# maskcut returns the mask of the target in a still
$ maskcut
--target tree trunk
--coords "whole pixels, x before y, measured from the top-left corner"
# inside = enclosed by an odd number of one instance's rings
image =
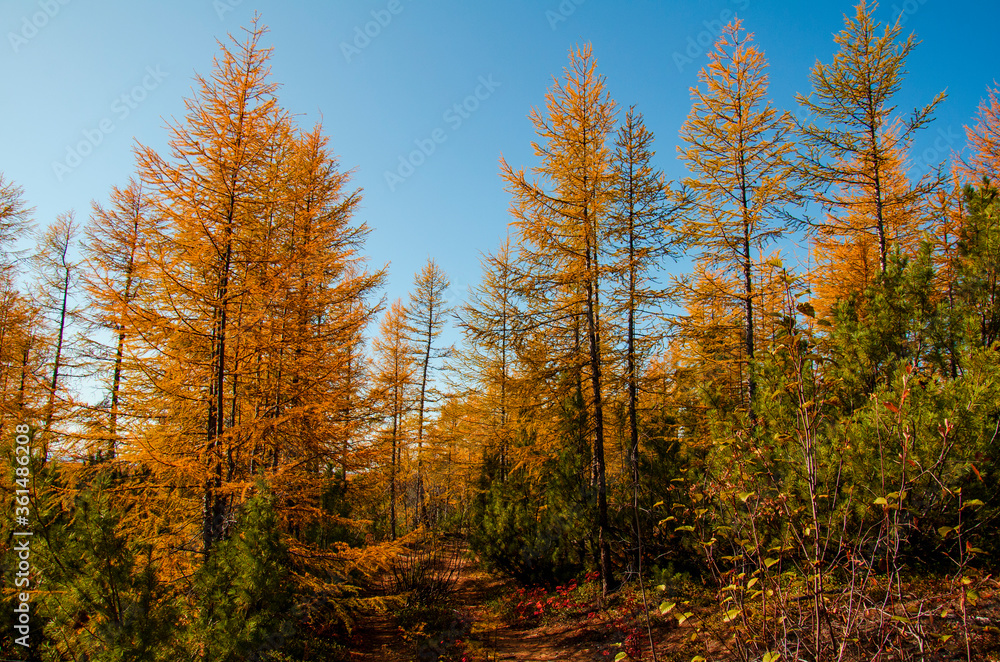
[[[213,544],[221,538],[226,505],[224,496],[220,494],[222,485],[221,438],[225,430],[224,415],[224,394],[226,370],[226,348],[229,277],[232,257],[232,207],[230,207],[225,233],[226,238],[224,255],[218,288],[216,320],[212,340],[213,344],[212,379],[209,390],[209,407],[207,419],[207,457],[209,464],[208,478],[206,482],[203,522],[203,549],[206,559]]]
[[[586,313],[592,393],[594,401],[594,452],[597,486],[599,560],[602,577],[602,596],[606,596],[611,586],[611,566],[608,536],[608,514],[606,480],[606,468],[604,446],[604,417],[602,393],[599,318],[599,275],[597,265],[596,232],[592,234],[591,221],[585,210],[587,277],[585,286],[586,296]]]
[[[423,436],[427,382],[432,343],[434,311],[433,300],[429,303],[428,313],[425,349],[423,359],[422,372],[418,411],[417,442],[417,505],[415,513],[415,525],[428,522],[422,470],[423,466],[422,446]]]
[[[630,186],[630,199],[628,219],[629,247],[628,257],[629,263],[629,286],[627,320],[627,348],[626,364],[628,396],[628,417],[630,448],[629,460],[633,490],[633,548],[630,561],[630,570],[637,574],[641,574],[641,539],[638,497],[639,477],[639,444],[637,414],[637,398],[638,394],[636,368],[635,345],[636,272],[635,253],[634,215],[632,211],[632,191]]]
[[[62,299],[57,337],[57,341],[45,413],[42,450],[42,464],[48,460],[49,436],[54,415],[55,399],[58,385],[68,306],[68,293],[71,274],[68,266],[64,266],[65,274],[62,286]]]

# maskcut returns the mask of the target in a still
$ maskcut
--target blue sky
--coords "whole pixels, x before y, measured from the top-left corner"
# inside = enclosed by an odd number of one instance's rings
[[[0,6],[0,60],[6,80],[0,106],[0,172],[24,188],[39,225],[72,208],[85,219],[92,199],[105,200],[112,185],[122,185],[132,173],[134,140],[165,150],[164,119],[182,117],[194,73],[210,74],[218,40],[239,34],[256,10],[271,31],[264,41],[274,47],[272,69],[282,105],[307,127],[321,118],[344,168],[355,168],[354,184],[365,190],[360,217],[374,229],[367,246],[373,265],[391,263],[387,299],[407,295],[414,274],[430,255],[449,273],[458,292],[478,281],[480,251],[493,251],[506,232],[509,199],[497,170],[501,153],[516,167],[535,165],[529,142],[535,137],[527,116],[566,65],[568,52],[577,44],[591,42],[610,91],[621,108],[635,103],[657,137],[657,163],[674,179],[685,175],[676,157],[677,133],[690,107],[690,89],[705,59],[705,46],[734,12],[742,18],[771,63],[771,95],[778,107],[795,110],[794,93],[809,93],[808,71],[817,59],[828,63],[836,49],[833,38],[854,6],[845,0],[804,3],[773,0],[477,0],[369,0],[322,2],[315,0],[4,0]],[[922,104],[947,87],[948,97],[917,145],[918,160],[941,160],[964,145],[963,129],[997,75],[994,2],[946,3],[940,0],[882,2],[875,15],[884,22],[904,14],[905,28],[923,41],[908,61],[909,74],[898,100],[902,112]],[[411,173],[399,163],[422,144],[430,153]],[[387,183],[386,172],[408,175]],[[82,141],[87,155],[72,156]]]

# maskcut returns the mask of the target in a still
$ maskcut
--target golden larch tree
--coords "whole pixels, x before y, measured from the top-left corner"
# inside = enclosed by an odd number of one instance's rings
[[[17,423],[25,420],[25,406],[33,410],[37,404],[32,394],[37,392],[35,385],[41,383],[41,339],[38,332],[42,327],[39,308],[19,289],[18,281],[20,255],[15,244],[29,232],[32,210],[25,201],[23,189],[7,179],[0,172],[0,399],[0,433],[6,432],[9,422]]]
[[[47,395],[42,417],[42,461],[48,458],[54,423],[58,423],[73,406],[66,392],[66,379],[77,365],[78,349],[71,326],[81,312],[75,294],[80,275],[77,251],[80,228],[72,211],[58,216],[38,237],[38,244],[32,262],[36,276],[35,287],[37,304],[49,325]]]
[[[106,205],[94,202],[90,222],[85,229],[83,284],[89,304],[85,314],[93,335],[110,334],[110,341],[92,340],[89,352],[93,372],[100,375],[102,384],[108,390],[106,402],[98,407],[107,409],[107,418],[100,424],[102,432],[91,455],[114,459],[119,441],[123,393],[123,379],[128,369],[126,364],[132,353],[126,350],[132,340],[127,331],[130,312],[146,277],[147,265],[143,260],[145,240],[155,219],[150,216],[151,202],[144,196],[141,184],[133,178],[125,188],[113,187]],[[108,384],[106,374],[111,376]]]
[[[814,91],[807,97],[797,94],[797,100],[810,119],[797,125],[802,148],[798,171],[813,200],[829,213],[819,224],[827,234],[855,235],[862,232],[874,236],[878,272],[884,271],[893,239],[891,223],[897,209],[906,210],[915,206],[940,184],[939,176],[927,174],[914,184],[901,185],[891,172],[906,158],[916,132],[931,121],[934,109],[944,98],[944,92],[906,118],[897,115],[893,97],[900,91],[905,73],[905,61],[917,43],[912,34],[900,41],[901,27],[899,20],[882,28],[872,17],[877,4],[861,0],[856,7],[854,17],[845,16],[845,28],[834,37],[840,48],[830,64],[816,63],[810,75]]]
[[[614,251],[613,288],[610,304],[625,327],[615,334],[624,337],[624,367],[623,378],[627,397],[628,461],[633,493],[633,547],[629,556],[630,571],[641,572],[641,536],[639,528],[639,443],[640,383],[646,359],[662,336],[656,324],[659,310],[666,300],[666,291],[656,283],[656,274],[662,267],[663,260],[670,255],[675,239],[672,227],[673,216],[682,205],[671,191],[664,177],[652,164],[654,135],[646,127],[641,113],[630,107],[616,135],[612,164],[614,180],[610,236]]]
[[[692,89],[693,105],[680,134],[684,144],[678,148],[693,176],[684,181],[694,202],[683,228],[686,241],[696,249],[706,275],[717,272],[719,277],[703,278],[700,295],[718,298],[725,305],[738,305],[742,310],[742,331],[745,391],[741,399],[752,424],[755,419],[755,381],[752,364],[756,353],[756,319],[761,298],[757,287],[760,256],[766,244],[781,237],[785,229],[780,216],[794,195],[790,187],[791,122],[789,116],[774,109],[767,97],[768,78],[765,58],[737,19],[726,25],[699,76],[699,86]]]
[[[451,284],[448,277],[432,258],[428,261],[414,279],[414,286],[407,309],[407,326],[412,352],[418,373],[416,409],[416,470],[417,510],[415,516],[418,522],[428,522],[427,506],[425,497],[424,448],[428,416],[438,399],[432,373],[439,361],[450,354],[451,348],[438,345],[450,308],[444,295]]]
[[[144,244],[150,287],[141,293],[131,318],[142,344],[138,369],[145,382],[143,460],[171,484],[185,486],[189,505],[201,504],[200,535],[204,553],[225,535],[236,508],[260,471],[278,486],[279,506],[293,534],[319,515],[320,477],[347,467],[347,443],[358,420],[349,412],[361,389],[357,347],[360,334],[377,309],[365,301],[381,284],[385,272],[367,272],[360,250],[369,229],[351,219],[361,196],[348,188],[349,174],[341,171],[319,126],[302,134],[279,107],[267,67],[271,51],[259,45],[264,29],[255,25],[237,48],[223,47],[210,78],[200,77],[185,121],[171,125],[171,155],[166,158],[147,146],[137,150],[139,172],[161,225]]]
[[[995,185],[1000,173],[1000,87],[989,88],[986,98],[981,101],[977,109],[976,119],[974,125],[965,127],[969,153],[966,157],[956,163],[958,173],[967,183],[976,184],[984,177],[988,177]]]
[[[827,216],[827,221],[816,229],[810,249],[814,266],[810,279],[814,305],[821,315],[828,315],[836,301],[851,295],[859,295],[874,282],[883,269],[881,243],[883,239],[892,247],[908,255],[914,253],[920,240],[923,222],[927,215],[926,201],[909,195],[909,182],[904,172],[900,155],[889,149],[882,159],[880,170],[880,189],[885,197],[896,202],[881,207],[881,221],[878,220],[879,208],[875,200],[861,187],[853,184],[844,186],[843,200],[849,203],[847,207]],[[882,228],[880,235],[874,231],[878,226]]]
[[[408,338],[405,308],[401,300],[397,299],[386,312],[380,324],[379,333],[373,341],[374,363],[374,380],[376,397],[381,403],[380,414],[387,422],[382,433],[389,447],[388,482],[389,489],[388,510],[389,533],[391,541],[397,539],[397,504],[399,477],[402,456],[409,448],[406,418],[415,402],[416,368]]]
[[[496,463],[496,479],[504,482],[511,467],[512,376],[516,359],[516,344],[520,317],[516,297],[515,271],[511,261],[511,246],[509,235],[495,253],[485,255],[481,261],[483,269],[482,279],[460,311],[459,324],[465,341],[456,362],[469,392],[464,406],[478,410],[472,419],[478,422],[478,429],[473,430],[473,435],[479,439],[484,461]]]
[[[529,180],[523,169],[515,170],[502,158],[501,171],[512,197],[511,211],[519,238],[520,259],[529,269],[521,283],[538,302],[546,305],[531,311],[539,316],[538,328],[552,327],[573,330],[578,364],[589,373],[589,410],[593,424],[593,471],[597,494],[598,553],[604,594],[612,581],[609,542],[605,450],[605,387],[603,373],[606,362],[602,341],[601,288],[604,268],[608,261],[608,225],[613,177],[609,144],[614,128],[616,108],[599,73],[590,44],[573,50],[562,82],[557,80],[546,96],[546,116],[536,109],[530,115],[539,138],[532,146],[541,163],[532,170],[537,179]],[[537,290],[549,289],[552,296]]]

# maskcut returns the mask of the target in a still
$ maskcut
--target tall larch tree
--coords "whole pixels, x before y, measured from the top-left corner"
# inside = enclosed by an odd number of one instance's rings
[[[917,204],[941,183],[937,175],[927,174],[914,184],[901,188],[891,184],[893,163],[906,158],[916,133],[931,121],[934,109],[944,98],[944,91],[906,118],[897,115],[894,98],[902,86],[907,58],[917,43],[913,34],[900,41],[901,27],[899,20],[883,28],[872,17],[877,4],[861,0],[856,7],[854,17],[845,16],[845,28],[834,37],[840,48],[830,64],[816,62],[810,75],[814,91],[807,97],[797,94],[797,100],[810,119],[797,127],[802,150],[798,171],[813,200],[829,213],[819,224],[827,234],[855,235],[864,233],[873,236],[877,251],[879,272],[884,272],[892,242],[890,219],[896,208],[908,208]],[[863,209],[867,223],[858,224],[860,213],[851,214]]]
[[[349,473],[366,469],[377,460],[370,450],[360,448],[360,431],[367,421],[368,370],[361,353],[364,332],[382,305],[371,299],[384,282],[385,270],[368,271],[362,251],[369,227],[352,219],[361,198],[360,191],[349,189],[351,172],[341,172],[337,158],[331,154],[320,126],[292,140],[292,167],[281,185],[286,195],[272,231],[276,255],[271,269],[256,290],[263,294],[267,317],[274,320],[266,337],[261,338],[255,362],[266,367],[268,393],[262,408],[276,412],[269,419],[266,459],[273,471],[298,473],[297,481],[311,492],[310,501],[315,504],[318,497],[316,471],[339,468],[341,485],[346,488]]]
[[[970,184],[977,185],[983,177],[987,177],[994,186],[1000,176],[1000,87],[995,86],[989,89],[986,98],[981,101],[977,109],[976,119],[974,125],[965,127],[969,153],[956,164],[959,175]]]
[[[343,414],[360,382],[348,376],[357,357],[351,348],[376,309],[365,301],[381,283],[385,272],[369,272],[360,253],[368,228],[351,219],[361,194],[348,188],[350,172],[341,172],[320,127],[301,134],[278,104],[267,66],[271,51],[259,45],[264,29],[255,25],[235,48],[223,46],[211,77],[196,77],[196,92],[184,121],[170,125],[172,154],[166,158],[147,146],[137,149],[138,169],[162,226],[145,244],[151,285],[136,304],[134,322],[144,344],[141,370],[148,387],[144,459],[174,485],[199,486],[200,494],[187,491],[190,505],[201,502],[200,535],[204,553],[224,536],[237,506],[261,470],[277,485],[278,504],[294,534],[307,520],[319,517],[320,473],[344,466],[344,443],[350,426]]]
[[[666,298],[665,290],[656,283],[655,275],[670,254],[674,238],[672,223],[674,215],[682,204],[670,190],[665,178],[652,164],[654,135],[646,127],[641,113],[630,107],[616,135],[613,162],[614,184],[613,193],[614,203],[611,224],[611,236],[616,264],[612,307],[619,308],[618,317],[624,317],[624,381],[626,389],[628,417],[628,457],[633,489],[633,547],[630,557],[631,571],[640,573],[641,541],[638,510],[640,381],[645,361],[658,339],[655,321]]]
[[[374,363],[374,377],[376,396],[382,403],[380,410],[387,423],[383,431],[389,447],[389,469],[387,482],[389,487],[388,516],[390,540],[396,540],[398,533],[397,505],[401,459],[409,447],[405,420],[413,405],[415,398],[416,375],[415,364],[408,338],[405,308],[401,300],[396,300],[386,312],[380,325],[379,333],[373,341]]]
[[[448,277],[432,258],[428,261],[414,279],[414,286],[407,309],[407,328],[417,372],[416,427],[416,478],[417,500],[415,519],[419,522],[428,523],[424,467],[424,447],[427,419],[431,411],[431,406],[437,399],[433,381],[433,373],[439,361],[450,354],[451,348],[438,345],[451,309],[444,295],[451,284]]]
[[[8,421],[24,421],[23,409],[28,404],[25,389],[40,381],[37,349],[40,343],[35,329],[40,327],[39,309],[20,289],[17,282],[20,258],[16,245],[30,230],[30,219],[33,211],[25,201],[23,189],[7,179],[0,172],[0,399],[0,434],[6,430]]]
[[[113,187],[106,206],[94,201],[90,222],[85,229],[83,282],[89,304],[85,316],[93,331],[110,334],[110,344],[95,340],[89,352],[95,373],[110,376],[110,383],[103,384],[108,390],[105,402],[100,406],[107,409],[107,416],[101,427],[103,434],[93,454],[112,459],[116,455],[119,439],[124,380],[132,353],[127,351],[129,322],[128,318],[143,282],[147,265],[143,262],[144,242],[154,221],[150,215],[151,202],[144,196],[140,182],[132,179],[125,188]]]
[[[224,46],[210,78],[196,77],[196,97],[187,102],[188,114],[184,122],[170,126],[172,156],[168,160],[146,146],[137,149],[139,175],[155,197],[155,212],[163,217],[169,227],[149,247],[157,288],[146,309],[146,336],[164,362],[149,372],[155,391],[168,398],[160,407],[169,419],[161,431],[176,439],[168,445],[188,457],[156,460],[194,474],[202,485],[202,547],[207,554],[224,533],[234,494],[224,485],[235,477],[234,455],[241,440],[235,438],[230,396],[237,384],[238,357],[232,355],[242,330],[233,326],[246,300],[247,283],[238,281],[248,263],[260,261],[256,251],[265,247],[261,223],[267,223],[274,182],[268,180],[286,120],[276,104],[275,83],[268,81],[267,61],[271,52],[258,44],[264,30],[256,28],[236,50]]]
[[[487,465],[494,464],[495,480],[504,481],[511,467],[512,374],[515,361],[519,314],[516,297],[516,284],[509,235],[495,253],[485,255],[481,261],[483,268],[482,279],[460,311],[458,321],[465,341],[459,357],[459,370],[466,381],[465,387],[475,390],[478,397],[469,397],[466,405],[480,407],[475,419],[481,425],[477,435],[482,441],[483,460]]]
[[[878,237],[869,231],[878,214],[876,202],[860,187],[849,185],[844,187],[846,201],[853,192],[858,201],[816,229],[814,235],[811,250],[814,267],[811,276],[813,297],[811,302],[822,315],[829,315],[836,301],[850,295],[860,295],[882,273],[882,255]],[[926,201],[908,195],[910,184],[905,174],[900,155],[888,150],[883,157],[880,172],[880,189],[886,197],[898,200],[897,204],[883,205],[881,213],[883,233],[888,245],[908,255],[915,254],[921,236],[925,218],[928,214]]]
[[[0,171],[0,268],[5,274],[15,270],[19,256],[19,252],[15,247],[18,240],[22,238],[31,226],[31,217],[34,211],[25,201],[23,188],[7,180]]]
[[[0,274],[0,399],[0,432],[7,429],[7,425],[35,418],[47,398],[41,397],[47,389],[41,385],[45,382],[43,345],[44,335],[39,332],[44,328],[44,319],[38,306],[32,299],[20,291],[13,279]]]
[[[684,181],[694,201],[684,228],[685,239],[699,252],[699,260],[710,270],[722,271],[723,277],[703,280],[708,297],[739,304],[742,309],[742,331],[745,392],[741,400],[753,425],[755,414],[756,385],[752,366],[757,350],[756,318],[761,297],[757,287],[759,263],[765,246],[785,232],[780,213],[793,196],[789,186],[789,159],[793,146],[789,139],[792,124],[788,115],[777,111],[767,98],[767,62],[737,18],[726,25],[699,76],[699,86],[692,89],[693,105],[680,134],[684,144],[678,148],[693,176]],[[727,276],[738,273],[738,280]]]
[[[605,366],[601,319],[601,284],[607,262],[608,220],[613,179],[609,143],[614,127],[616,107],[596,69],[596,60],[589,44],[572,51],[563,81],[556,81],[546,96],[546,116],[536,109],[529,115],[540,139],[532,144],[541,164],[532,169],[537,179],[528,179],[523,169],[515,170],[503,159],[500,167],[512,197],[511,209],[521,248],[520,259],[534,269],[523,282],[529,287],[546,287],[551,284],[566,295],[557,307],[542,310],[542,327],[551,322],[560,325],[568,319],[580,322],[576,333],[582,353],[578,358],[589,374],[589,409],[592,415],[594,480],[597,494],[598,555],[604,595],[611,582],[605,451],[605,386],[602,372]]]
[[[42,459],[48,458],[53,423],[57,422],[66,402],[61,394],[64,389],[65,381],[76,360],[76,347],[71,347],[72,335],[71,326],[77,318],[80,311],[75,298],[75,290],[80,276],[76,245],[80,229],[71,211],[58,216],[39,237],[38,246],[32,261],[37,276],[36,285],[38,304],[50,327],[49,367],[46,386],[47,396],[42,418]]]

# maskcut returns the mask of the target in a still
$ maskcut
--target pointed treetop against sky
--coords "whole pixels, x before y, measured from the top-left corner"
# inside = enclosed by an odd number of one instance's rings
[[[537,107],[573,48],[591,42],[612,97],[624,108],[635,104],[658,141],[656,164],[672,180],[686,175],[674,151],[690,103],[689,92],[723,25],[737,15],[771,63],[769,92],[777,108],[799,113],[793,94],[810,92],[809,62],[830,62],[838,47],[832,37],[855,12],[852,0],[801,5],[760,0],[686,0],[625,6],[608,2],[511,1],[410,3],[406,0],[351,3],[209,0],[145,3],[112,0],[96,4],[11,0],[0,5],[0,57],[11,91],[0,105],[0,120],[8,129],[0,147],[4,178],[22,187],[41,224],[73,208],[84,222],[92,199],[104,200],[114,186],[125,187],[134,171],[134,141],[166,153],[166,124],[184,116],[196,73],[209,76],[219,41],[239,35],[257,11],[269,29],[260,46],[275,49],[270,68],[283,106],[304,128],[321,119],[345,170],[357,168],[353,183],[365,192],[359,215],[373,230],[367,248],[375,264],[392,263],[386,299],[406,298],[413,274],[433,255],[451,278],[455,299],[479,278],[479,252],[496,246],[506,233],[508,197],[495,171],[500,154],[513,164],[532,164],[530,108]],[[904,36],[914,31],[921,43],[907,60],[908,73],[898,100],[900,110],[924,105],[948,83],[948,98],[938,107],[934,124],[917,135],[912,158],[918,165],[940,161],[965,144],[964,129],[996,76],[991,21],[971,20],[996,8],[984,0],[963,4],[959,11],[942,3],[885,1],[874,12],[883,25],[899,18]],[[390,190],[387,172],[404,180]]]

